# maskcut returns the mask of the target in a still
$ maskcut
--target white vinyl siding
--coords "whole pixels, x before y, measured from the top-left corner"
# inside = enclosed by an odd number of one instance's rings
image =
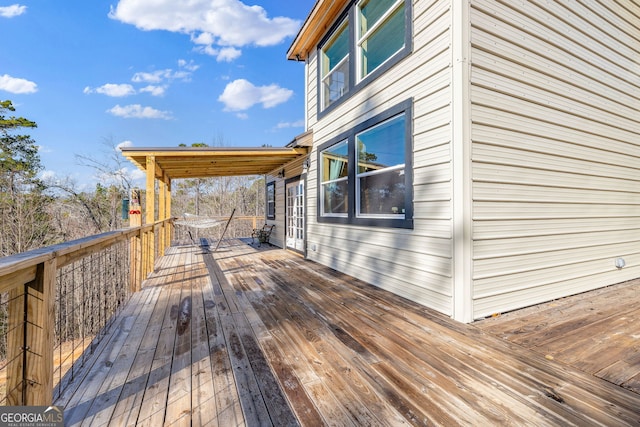
[[[475,318],[506,311],[616,283],[640,276],[640,87],[638,61],[640,54],[640,7],[627,1],[625,7],[613,1],[567,2],[511,2],[504,4],[489,0],[473,0],[471,4],[471,89],[473,212],[473,305]],[[619,271],[613,263],[616,257],[624,257],[628,266]]]
[[[307,257],[311,259],[418,302],[447,314],[452,314],[452,236],[451,229],[452,207],[451,197],[450,108],[450,62],[449,3],[445,1],[414,1],[412,14],[415,28],[413,53],[389,70],[346,99],[334,110],[329,112],[318,121],[313,98],[308,105],[309,128],[314,131],[314,149],[310,157],[317,160],[317,147],[394,106],[413,98],[413,155],[414,229],[403,229],[317,223],[318,201],[317,165],[314,160],[309,171],[307,185],[308,231]],[[308,95],[315,98],[317,85],[317,55],[312,52],[307,64]]]

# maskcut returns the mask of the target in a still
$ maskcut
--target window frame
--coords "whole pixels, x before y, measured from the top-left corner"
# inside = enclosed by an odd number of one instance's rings
[[[401,0],[395,0],[389,9],[382,15],[378,21],[361,36],[359,34],[355,34],[353,42],[355,47],[356,57],[354,58],[356,63],[355,67],[356,71],[357,81],[365,80],[371,74],[375,73],[379,68],[383,68],[385,64],[394,58],[397,54],[403,50],[407,43],[407,16],[405,13],[405,25],[404,46],[392,54],[379,65],[371,71],[367,73],[363,77],[362,72],[363,63],[362,46],[375,32],[384,27],[384,23],[400,8],[403,3],[406,9],[407,1]],[[355,28],[359,30],[361,26],[361,4],[368,0],[358,0],[355,5],[354,10],[355,22]]]
[[[351,38],[349,33],[351,30],[349,19],[345,17],[344,19],[338,21],[337,25],[331,32],[329,36],[318,49],[319,55],[319,76],[320,92],[319,97],[322,109],[326,109],[334,103],[338,101],[349,92],[351,84],[351,63],[350,65],[351,55],[350,42]],[[328,71],[326,75],[323,75],[326,47],[336,41],[338,37],[338,33],[344,29],[346,27],[348,42],[348,50],[346,56],[341,59],[333,68]],[[343,93],[336,100],[327,102],[324,89],[326,80],[343,66],[347,62],[346,82],[346,86]]]
[[[317,97],[316,107],[318,119],[322,118],[368,85],[404,59],[412,52],[412,0],[404,0],[404,15],[405,23],[404,46],[367,75],[360,79],[358,71],[360,64],[358,43],[356,31],[356,26],[358,22],[359,5],[364,0],[352,0],[343,13],[339,16],[326,34],[321,40],[317,47],[317,81],[316,85]],[[343,95],[325,107],[324,102],[324,93],[322,70],[322,48],[333,40],[336,34],[345,23],[348,27],[349,37],[349,53],[347,58],[349,63],[348,86]]]
[[[347,138],[330,145],[319,152],[319,183],[319,187],[321,196],[319,200],[320,209],[325,217],[348,217],[349,201],[349,196],[347,193],[347,212],[343,213],[324,213],[325,204],[324,189],[326,185],[347,181],[347,190],[350,186],[349,179],[349,168],[351,164],[350,146]],[[339,177],[335,179],[324,177],[324,153],[328,150],[341,145],[345,144],[347,148],[347,177]]]
[[[272,181],[266,184],[265,195],[265,204],[266,202],[265,211],[265,215],[267,220],[276,220],[276,181]],[[270,195],[272,195],[273,200],[270,200]]]
[[[317,198],[317,222],[325,223],[379,227],[413,229],[413,99],[409,99],[365,121],[358,124],[351,129],[338,135],[325,143],[320,145],[317,150]],[[404,191],[405,211],[404,215],[359,214],[360,197],[358,179],[363,175],[358,173],[357,162],[357,147],[356,136],[402,114],[405,116],[404,141],[405,146],[404,159],[405,193]],[[346,215],[324,214],[324,199],[322,168],[323,152],[347,140],[348,147],[348,207]],[[392,165],[384,171],[398,170],[401,165]]]

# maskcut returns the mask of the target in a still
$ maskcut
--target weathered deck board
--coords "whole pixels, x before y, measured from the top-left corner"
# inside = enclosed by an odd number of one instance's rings
[[[116,328],[94,370],[72,396],[65,396],[67,423],[74,425],[267,425],[542,425],[640,425],[640,394],[629,390],[640,378],[637,342],[625,335],[637,322],[638,293],[625,293],[625,300],[636,298],[629,308],[615,311],[607,307],[617,300],[609,294],[601,307],[597,295],[587,305],[603,315],[595,323],[573,306],[553,307],[533,320],[515,318],[509,325],[508,315],[471,325],[460,324],[430,310],[348,276],[281,250],[253,247],[236,240],[225,242],[215,254],[195,247],[172,247],[141,292],[123,312],[124,319],[135,324],[134,329]],[[618,379],[628,390],[582,371],[587,367],[608,380]],[[597,354],[587,351],[594,342],[602,350]],[[530,322],[545,322],[545,327],[532,327]]]
[[[573,366],[583,371],[631,390],[640,393],[640,292],[640,280],[634,280],[612,286],[546,303],[476,322],[474,325],[486,332],[522,346],[547,357]]]

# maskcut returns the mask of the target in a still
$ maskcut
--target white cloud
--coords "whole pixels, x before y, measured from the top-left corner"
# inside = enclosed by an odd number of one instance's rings
[[[177,2],[173,0],[120,0],[115,8],[111,9],[108,17],[133,25],[142,30],[164,30],[192,35],[191,41],[198,45],[198,51],[217,56],[219,61],[226,61],[237,58],[239,54],[230,55],[229,50],[219,56],[220,48],[231,47],[239,48],[250,45],[261,46],[270,46],[280,44],[285,38],[296,35],[301,22],[285,17],[269,18],[265,10],[260,6],[249,6],[238,0],[192,0],[188,2]]]
[[[134,145],[133,142],[129,140],[127,140],[120,142],[116,147],[116,151],[120,152],[121,150],[122,152],[122,148],[131,147],[135,146]]]
[[[171,69],[158,70],[151,72],[141,72],[135,73],[131,80],[135,83],[150,83],[157,84],[166,81],[170,81],[178,79],[189,80],[193,71],[188,68],[196,69],[200,67],[192,64],[185,70],[175,71]]]
[[[124,97],[136,94],[136,92],[132,85],[126,84],[114,84],[108,83],[94,89],[89,87],[86,87],[83,92],[86,94],[95,93],[103,94],[112,97]]]
[[[249,115],[245,113],[237,113],[236,115],[239,119],[243,120],[247,120],[249,117]]]
[[[0,76],[0,89],[11,93],[18,94],[26,94],[33,93],[37,92],[37,84],[28,80],[20,78],[15,78],[5,74]]]
[[[146,176],[145,172],[137,168],[132,168],[127,170],[127,172],[133,181],[145,180]]]
[[[136,83],[146,82],[147,83],[158,83],[162,82],[166,75],[172,71],[170,70],[159,70],[151,73],[143,72],[138,72],[132,77],[132,81]]]
[[[51,170],[45,170],[40,173],[40,179],[44,181],[54,181],[57,176],[56,172]]]
[[[226,47],[228,48],[221,48],[216,58],[218,62],[231,62],[241,56],[241,51],[235,48],[231,47]]]
[[[215,39],[213,35],[209,33],[202,33],[196,36],[192,36],[191,41],[198,45],[194,50],[200,53],[216,57],[217,62],[231,62],[241,56],[242,51],[234,47],[224,47],[222,48],[214,47]]]
[[[165,94],[167,87],[165,86],[161,86],[149,85],[145,87],[140,89],[141,94],[142,93],[149,93],[153,96],[162,96]]]
[[[37,145],[38,152],[41,153],[52,153],[53,151],[50,147],[43,145]]]
[[[180,59],[178,62],[179,67],[182,68],[186,69],[187,71],[194,72],[200,68],[200,66],[195,64],[193,60],[188,62],[186,60]]]
[[[188,62],[182,59],[178,60],[178,70],[168,69],[157,70],[152,72],[141,72],[135,73],[131,79],[134,83],[147,85],[137,90],[132,84],[118,84],[108,83],[96,88],[86,86],[83,91],[85,94],[98,93],[113,97],[123,97],[137,94],[138,93],[149,93],[154,96],[163,96],[169,87],[169,83],[175,80],[181,80],[187,82],[191,80],[191,75],[200,67],[192,61]]]
[[[23,14],[26,13],[27,6],[16,4],[10,6],[0,7],[0,17],[10,18],[18,16]]]
[[[304,127],[304,120],[298,120],[300,121],[292,122],[281,122],[277,124],[276,128],[278,129],[295,128]]]
[[[225,111],[243,111],[248,109],[257,104],[261,104],[265,108],[271,108],[287,101],[293,95],[293,91],[288,89],[282,88],[277,85],[273,84],[266,86],[256,86],[244,79],[238,79],[227,84],[224,91],[217,100],[225,104]]]
[[[117,105],[106,111],[109,113],[117,117],[130,118],[159,119],[168,120],[172,118],[170,113],[166,111],[161,111],[148,106],[144,107],[139,104],[134,104],[130,105],[124,106]]]

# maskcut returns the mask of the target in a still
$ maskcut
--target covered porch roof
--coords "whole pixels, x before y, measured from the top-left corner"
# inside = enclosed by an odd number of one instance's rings
[[[255,175],[266,174],[302,156],[306,155],[309,150],[305,147],[193,147],[157,148],[129,148],[122,148],[122,154],[143,171],[147,172],[151,163],[154,162],[155,178],[167,182],[173,179],[190,178],[201,178],[225,176]]]
[[[308,131],[298,136],[285,147],[128,147],[122,148],[122,154],[146,174],[145,223],[171,218],[171,184],[173,179],[203,178],[227,176],[242,176],[267,174],[284,166],[295,160],[308,155],[313,141],[312,131]],[[132,225],[141,225],[141,215],[132,215]],[[159,184],[157,205],[155,191],[157,181]],[[135,206],[132,210],[140,213],[140,206]]]

